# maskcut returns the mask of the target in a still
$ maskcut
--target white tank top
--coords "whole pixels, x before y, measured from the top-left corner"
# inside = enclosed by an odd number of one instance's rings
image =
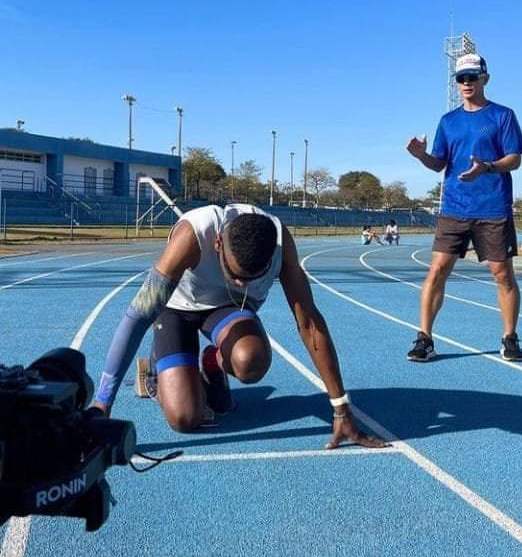
[[[274,222],[277,232],[277,244],[268,271],[263,276],[248,283],[248,288],[245,306],[257,311],[265,300],[274,281],[280,274],[282,262],[282,226],[279,219],[251,205],[245,204],[233,204],[223,207],[212,205],[192,210],[184,214],[178,222],[185,221],[191,224],[194,231],[201,250],[200,261],[194,269],[186,269],[166,306],[179,310],[200,311],[229,305],[242,306],[246,290],[226,282],[214,244],[217,234],[223,232],[224,228],[238,216],[245,213],[254,213],[266,216]]]

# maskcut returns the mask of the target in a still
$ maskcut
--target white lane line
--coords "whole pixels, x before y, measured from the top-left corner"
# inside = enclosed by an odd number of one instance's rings
[[[359,258],[360,263],[366,268],[374,273],[389,279],[406,285],[416,289],[421,290],[422,286],[412,282],[406,281],[388,273],[380,271],[365,261],[365,257],[370,254],[382,251],[382,247],[377,249],[370,250],[362,254]],[[464,298],[445,293],[443,297],[453,300],[497,312],[501,312],[499,308],[495,306],[492,306]]]
[[[0,267],[5,267],[24,264],[31,264],[60,259],[72,257],[76,257],[84,255],[91,255],[97,252],[84,252],[80,253],[76,253],[64,255],[48,257],[43,258],[39,259],[30,259],[18,260],[14,262],[0,263]]]
[[[29,277],[4,286],[0,286],[0,291],[8,289],[18,285],[53,275],[77,269],[96,266],[111,262],[119,261],[127,259],[139,257],[152,254],[154,252],[140,252],[142,253],[135,254],[114,258],[78,265],[60,269],[55,271],[40,274]]]
[[[408,322],[359,301],[338,291],[322,282],[307,271],[304,264],[310,258],[322,254],[324,250],[310,254],[301,260],[301,265],[309,278],[314,282],[326,290],[339,297],[367,311],[386,319],[411,329],[415,331],[419,331],[419,325]],[[432,336],[436,339],[463,350],[480,356],[487,359],[522,372],[522,365],[512,362],[504,360],[497,356],[483,353],[480,349],[461,343],[445,336],[433,333]]]
[[[522,544],[522,526],[467,487],[461,482],[446,472],[403,441],[399,440],[397,436],[385,428],[354,405],[350,404],[355,417],[381,437],[393,443],[392,447],[404,454],[407,458],[465,501],[474,508]],[[294,365],[295,359],[291,354],[272,338],[269,337],[272,348],[277,352],[309,380],[313,377],[312,383],[320,388],[323,392],[327,392],[324,384],[320,378],[300,362],[298,367]],[[385,449],[370,449],[378,454]],[[303,368],[307,372],[303,374]]]
[[[169,461],[165,461],[165,464],[170,464],[200,462],[233,461],[282,459],[297,458],[322,457],[343,457],[361,455],[378,455],[384,453],[397,453],[402,454],[402,451],[392,446],[377,450],[357,447],[332,450],[323,449],[319,450],[274,451],[264,452],[242,453],[209,454],[199,455],[183,455],[174,459]],[[150,464],[150,461],[140,457],[133,457],[131,461],[135,464]]]
[[[104,297],[91,312],[76,334],[69,347],[79,350],[90,328],[107,303],[129,284],[147,271],[143,271],[132,276]]]
[[[489,281],[472,277],[468,275],[453,271],[452,270],[452,275],[467,279],[468,280],[474,281],[491,286],[495,286],[496,288],[496,283],[493,281]],[[417,258],[417,254],[422,251],[423,251],[429,248],[423,248],[413,252],[411,255],[411,259],[417,263],[421,265],[429,268],[430,264],[423,261]]]
[[[31,516],[27,517],[14,517],[10,519],[0,550],[0,557],[24,557],[29,535]],[[70,347],[79,350],[90,328],[106,304],[127,285],[138,277],[147,271],[143,271],[131,277],[114,289],[100,301],[81,326],[70,345]]]

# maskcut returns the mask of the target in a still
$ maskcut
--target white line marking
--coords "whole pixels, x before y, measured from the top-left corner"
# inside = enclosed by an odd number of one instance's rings
[[[419,326],[403,320],[387,313],[370,306],[342,293],[323,283],[306,270],[304,264],[310,258],[331,250],[323,250],[310,254],[301,260],[301,265],[309,278],[314,282],[326,290],[339,297],[359,307],[386,319],[411,329],[415,331],[419,331]],[[441,341],[461,349],[478,355],[482,357],[522,372],[522,366],[513,362],[507,361],[491,354],[486,354],[477,348],[464,344],[442,335],[436,334],[432,334],[433,338]]]
[[[5,533],[2,545],[0,549],[0,557],[21,557],[25,554],[30,528],[31,516],[26,517],[15,517],[11,518]],[[100,301],[81,326],[70,345],[70,347],[79,350],[90,328],[106,304],[127,285],[138,277],[147,271],[143,271],[131,277],[114,289]]]
[[[491,286],[497,286],[494,281],[489,281],[480,279],[463,274],[458,272],[452,271],[452,275],[467,279],[468,280],[474,281]],[[430,264],[423,261],[417,258],[416,255],[420,252],[425,250],[429,248],[422,248],[415,251],[411,254],[411,259],[421,265],[429,268]]]
[[[149,255],[154,252],[140,252],[142,253],[135,254],[114,258],[83,264],[65,268],[50,272],[36,275],[26,278],[4,286],[0,286],[0,291],[8,289],[20,284],[26,283],[32,281],[42,278],[61,273],[66,272],[77,269],[96,266],[106,263],[117,261]]]
[[[393,275],[380,271],[365,261],[365,257],[370,254],[382,251],[382,248],[366,251],[359,258],[360,263],[366,268],[379,275],[389,279],[406,285],[416,289],[421,290],[422,286],[412,282],[403,280]],[[453,300],[493,311],[500,312],[499,308],[467,299],[445,293],[443,297]]]
[[[281,459],[315,457],[341,457],[361,455],[378,455],[384,453],[403,453],[397,448],[393,446],[377,450],[357,447],[332,450],[307,450],[285,451],[278,451],[243,453],[213,454],[191,455],[183,455],[174,459],[169,461],[164,462],[170,464],[194,462],[237,461],[250,460],[260,460]],[[149,464],[151,462],[141,457],[133,457],[131,461],[135,464]]]
[[[121,285],[114,289],[101,300],[87,318],[78,331],[71,343],[70,347],[79,350],[90,328],[107,303],[114,297],[124,288],[130,283],[147,271],[143,271],[134,275],[122,283]]]
[[[31,516],[26,517],[14,517],[10,519],[4,538],[0,553],[0,557],[22,557],[25,553],[30,526]]]
[[[363,423],[381,437],[393,443],[392,447],[398,450],[414,463],[481,513],[522,544],[522,526],[467,487],[462,483],[422,455],[405,442],[398,439],[396,435],[392,433],[352,404],[351,408],[355,416]],[[295,357],[287,358],[288,352],[272,338],[269,337],[272,347],[276,351],[293,366],[322,391],[327,392],[324,384],[320,378],[300,362],[298,366],[294,366]],[[385,449],[370,449],[378,454]],[[303,368],[307,372],[303,374]]]
[[[29,259],[19,260],[12,262],[4,263],[0,263],[0,267],[5,267],[24,264],[30,264],[60,259],[71,257],[76,257],[84,255],[91,255],[97,252],[82,252],[80,253],[76,253],[64,255],[48,257],[43,258],[39,259]]]

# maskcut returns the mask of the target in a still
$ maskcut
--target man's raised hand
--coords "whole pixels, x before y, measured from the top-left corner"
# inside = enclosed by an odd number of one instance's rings
[[[406,148],[414,157],[419,158],[426,153],[427,145],[427,139],[425,133],[420,139],[416,137],[411,138],[407,144]]]

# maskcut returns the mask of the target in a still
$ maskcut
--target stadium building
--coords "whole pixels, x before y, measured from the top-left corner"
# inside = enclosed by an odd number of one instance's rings
[[[0,129],[0,187],[4,192],[13,191],[44,193],[56,188],[76,195],[90,197],[114,196],[122,198],[136,196],[137,179],[142,176],[150,176],[169,183],[175,192],[180,190],[180,172],[181,160],[179,156],[175,156],[98,144],[89,140],[65,139],[38,135],[10,128]]]

